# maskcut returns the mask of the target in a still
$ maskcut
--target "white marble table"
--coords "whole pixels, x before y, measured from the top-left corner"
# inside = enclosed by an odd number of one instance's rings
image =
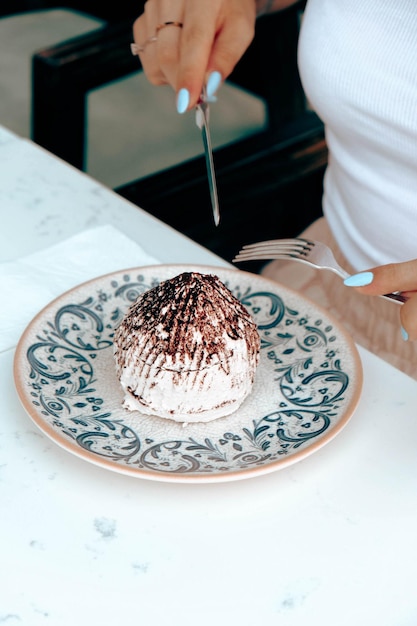
[[[343,626],[347,625],[410,626],[417,624],[416,564],[417,558],[417,383],[361,348],[364,371],[364,392],[353,418],[335,440],[308,458],[281,471],[241,481],[215,484],[173,484],[143,480],[111,472],[72,456],[45,437],[29,420],[17,397],[12,376],[13,349],[0,352],[0,504],[0,561],[1,565],[0,624],[72,626],[90,624],[147,624],[185,626],[276,624],[287,626]],[[1,262],[18,258],[97,224],[113,224],[163,262],[226,265],[223,261],[163,225],[91,179],[0,127],[0,248]]]

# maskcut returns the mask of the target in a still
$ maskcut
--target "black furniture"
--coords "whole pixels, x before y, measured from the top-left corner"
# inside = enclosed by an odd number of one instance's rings
[[[322,123],[308,107],[300,82],[297,67],[297,47],[300,16],[304,3],[300,1],[295,7],[257,19],[255,39],[228,80],[264,99],[267,112],[267,123],[265,129],[254,135],[214,150],[221,215],[220,226],[213,226],[204,157],[199,157],[124,185],[115,191],[229,261],[244,243],[264,239],[294,236],[321,214],[322,179],[328,158]],[[32,137],[36,142],[80,169],[84,169],[86,146],[86,96],[90,90],[131,73],[140,71],[138,58],[131,55],[129,45],[132,40],[132,20],[124,20],[39,52],[33,56]],[[260,264],[245,264],[245,269],[257,269]]]

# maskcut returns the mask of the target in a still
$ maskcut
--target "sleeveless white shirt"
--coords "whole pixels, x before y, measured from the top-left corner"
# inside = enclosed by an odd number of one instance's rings
[[[311,105],[324,123],[330,156],[325,178],[323,209],[332,231],[345,256],[357,270],[391,262],[397,262],[417,258],[417,0],[308,0],[302,23],[299,46],[299,65],[302,82]]]

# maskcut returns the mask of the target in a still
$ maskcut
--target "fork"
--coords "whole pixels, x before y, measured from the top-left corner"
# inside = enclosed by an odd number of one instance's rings
[[[268,260],[277,259],[292,260],[301,262],[319,269],[329,270],[337,274],[343,279],[348,277],[349,273],[340,266],[336,260],[332,251],[328,246],[321,242],[302,238],[287,239],[271,240],[245,245],[234,258],[233,262],[257,260]],[[392,300],[401,304],[408,300],[398,292],[381,295],[381,297]]]

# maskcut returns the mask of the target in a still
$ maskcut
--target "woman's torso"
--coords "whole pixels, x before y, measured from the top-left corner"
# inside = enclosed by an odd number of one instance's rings
[[[300,38],[299,53],[300,74],[309,102],[325,124],[330,157],[325,179],[323,210],[344,254],[358,270],[380,264],[417,258],[417,0],[309,0],[304,15]]]

